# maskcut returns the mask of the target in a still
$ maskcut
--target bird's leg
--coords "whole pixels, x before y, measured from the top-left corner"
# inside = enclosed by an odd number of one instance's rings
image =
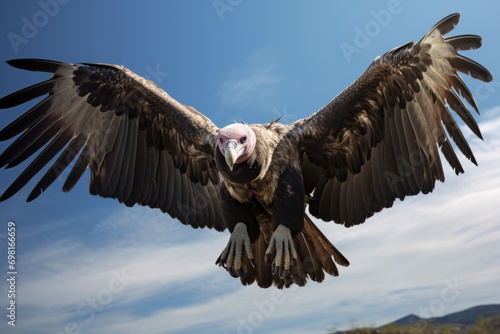
[[[271,237],[270,242],[265,254],[265,261],[268,265],[272,265],[272,272],[273,276],[282,266],[283,270],[284,271],[280,271],[280,277],[285,278],[288,274],[295,261],[297,261],[297,252],[293,244],[293,239],[289,228],[283,225],[279,225]],[[270,262],[270,256],[274,248],[276,252],[275,258],[272,264]]]
[[[298,256],[294,244],[293,237],[302,230],[304,223],[305,193],[301,173],[298,169],[292,166],[285,169],[280,176],[276,192],[275,201],[273,207],[273,217],[277,227],[271,237],[270,242],[265,255],[265,262],[269,265],[272,265],[272,274],[279,272],[280,277],[285,279]],[[276,252],[274,260],[272,264],[270,262],[270,258],[274,249]]]
[[[240,222],[235,225],[235,226],[232,232],[226,248],[224,249],[216,263],[224,267],[233,277],[244,276],[246,275],[241,269],[243,252],[245,252],[253,266],[253,256],[250,238],[247,231],[247,227],[244,223]]]
[[[253,255],[251,245],[259,237],[260,231],[258,222],[245,205],[242,204],[233,198],[224,183],[221,188],[221,197],[222,207],[225,223],[231,234],[227,245],[215,263],[223,267],[234,277],[245,277],[247,273],[242,269],[243,259],[246,254],[252,266],[256,267],[253,262]]]

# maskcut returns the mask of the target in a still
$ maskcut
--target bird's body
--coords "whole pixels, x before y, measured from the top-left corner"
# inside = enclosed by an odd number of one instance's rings
[[[219,128],[194,108],[179,103],[155,84],[120,66],[101,64],[72,64],[46,60],[24,59],[9,61],[10,65],[24,69],[54,73],[51,79],[0,98],[0,108],[8,108],[47,94],[46,98],[0,132],[0,141],[18,137],[0,156],[0,166],[8,168],[16,166],[43,149],[0,198],[6,200],[22,188],[47,164],[60,153],[30,194],[28,200],[33,200],[55,181],[67,167],[71,169],[62,188],[69,192],[87,168],[91,172],[90,194],[115,198],[129,206],[137,204],[158,208],[185,224],[231,231],[230,240],[216,262],[245,284],[258,283],[261,287],[303,285],[310,279],[321,282],[326,274],[339,275],[336,264],[347,266],[349,262],[316,227],[306,212],[318,218],[347,226],[359,225],[375,213],[408,196],[432,191],[436,180],[445,181],[439,150],[457,174],[465,172],[450,141],[472,162],[476,162],[468,144],[451,114],[451,108],[477,136],[481,137],[480,130],[460,96],[474,109],[478,110],[471,93],[456,72],[461,72],[483,81],[492,81],[491,75],[485,68],[456,52],[481,47],[481,37],[472,35],[443,38],[458,23],[459,15],[453,14],[439,22],[417,43],[408,43],[377,58],[362,76],[325,106],[310,116],[290,124],[282,124],[276,121],[265,124],[233,124]]]

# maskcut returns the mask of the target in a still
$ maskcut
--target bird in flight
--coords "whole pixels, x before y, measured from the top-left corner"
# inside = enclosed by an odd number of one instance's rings
[[[45,167],[49,166],[27,198],[29,202],[38,197],[68,168],[62,191],[70,191],[86,170],[90,170],[90,194],[113,198],[128,206],[137,204],[159,209],[193,228],[209,227],[219,231],[230,230],[229,240],[216,262],[245,285],[256,282],[260,287],[305,285],[308,280],[323,282],[326,273],[335,276],[339,274],[337,265],[346,266],[350,263],[315,225],[309,215],[349,227],[363,223],[367,218],[407,196],[432,192],[436,181],[444,181],[443,165],[439,151],[457,174],[464,172],[450,138],[465,157],[478,164],[450,109],[481,139],[480,130],[464,102],[478,112],[477,106],[470,91],[459,76],[458,71],[488,83],[493,77],[483,66],[461,55],[457,51],[480,48],[481,38],[475,35],[444,37],[459,22],[459,14],[452,14],[439,22],[417,43],[411,42],[391,50],[375,60],[359,78],[322,108],[308,117],[289,124],[282,124],[277,120],[264,124],[236,123],[220,128],[193,107],[181,104],[152,82],[121,66],[89,63],[76,64],[36,59],[17,59],[8,61],[9,65],[26,70],[53,73],[50,79],[0,98],[0,108],[10,108],[45,95],[40,102],[0,131],[0,142],[14,139],[0,156],[0,167],[12,168],[29,159],[30,163],[1,195],[0,201],[5,201],[20,190]]]

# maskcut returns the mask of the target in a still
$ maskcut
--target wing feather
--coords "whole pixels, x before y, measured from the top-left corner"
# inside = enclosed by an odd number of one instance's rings
[[[31,162],[0,198],[4,201],[19,191],[38,173],[47,165],[50,165],[28,196],[28,200],[34,200],[68,169],[69,171],[63,186],[64,191],[71,190],[88,167],[91,175],[90,194],[115,198],[128,206],[138,204],[160,209],[194,227],[213,227],[221,231],[225,228],[222,217],[219,199],[219,177],[213,156],[218,129],[214,124],[194,108],[180,104],[153,83],[120,66],[104,64],[73,64],[47,60],[29,59],[8,60],[9,65],[25,70],[49,72],[53,74],[50,79],[20,90],[0,99],[0,108],[11,108],[45,95],[44,99],[0,131],[0,142],[17,137],[0,156],[0,167],[12,168],[32,158]]]
[[[61,174],[65,169],[60,167],[63,166],[67,163],[71,163],[75,157],[84,145],[85,143],[85,138],[82,136],[78,136],[75,138],[73,138],[55,162],[49,169],[36,185],[28,196],[27,201],[29,202],[36,198],[48,188]],[[72,170],[77,170],[75,165]]]
[[[309,203],[309,210],[315,216],[327,221],[332,220],[346,226],[358,225],[374,213],[392,205],[396,198],[403,200],[406,196],[431,192],[437,180],[444,181],[444,172],[439,151],[458,175],[464,171],[450,140],[453,140],[461,152],[473,163],[477,164],[471,149],[450,112],[451,109],[459,116],[477,137],[482,138],[479,127],[461,98],[478,111],[472,94],[458,74],[460,72],[486,82],[492,81],[492,77],[486,68],[476,62],[457,53],[461,50],[478,49],[481,45],[481,37],[473,35],[465,35],[448,38],[443,37],[453,29],[459,20],[459,14],[452,14],[439,22],[417,43],[411,42],[390,51],[375,60],[362,76],[324,107],[308,118],[293,123],[291,132],[302,151],[302,161],[304,182],[312,197]]]
[[[393,145],[399,149],[395,156],[401,156],[405,160],[403,164],[404,170],[400,171],[406,174],[406,182],[402,182],[402,194],[410,193],[416,191],[417,187],[417,182],[415,179],[414,173],[413,164],[411,164],[411,155],[415,147],[407,147],[414,145],[415,139],[413,131],[405,129],[405,125],[403,121],[404,116],[397,106],[394,115],[394,122],[397,132],[396,138],[400,138],[404,137],[406,139],[401,141],[400,140],[393,142]]]
[[[460,51],[467,50],[476,49],[480,48],[482,44],[482,40],[480,36],[474,35],[458,35],[460,36],[456,36],[447,38],[447,43],[452,46],[455,50]]]
[[[83,149],[75,163],[69,172],[67,177],[63,185],[63,191],[66,192],[70,191],[75,185],[83,174],[89,165],[91,161],[89,146],[84,146]],[[61,159],[61,164],[58,165],[58,168],[62,170],[69,164],[70,160],[68,159],[65,160]],[[79,138],[85,138],[85,144],[89,141],[82,135],[80,135]],[[46,187],[51,186],[47,182]],[[73,152],[76,154],[79,152],[75,151]],[[31,199],[35,199],[35,197]]]
[[[3,108],[10,108],[24,103],[31,100],[39,97],[45,94],[49,91],[54,87],[56,82],[63,79],[58,78],[54,78],[40,83],[38,83],[11,94],[5,97],[1,100],[0,107]],[[19,124],[19,122],[14,122],[10,125],[13,127]],[[8,127],[1,132],[7,131]],[[30,114],[29,113],[23,114],[27,116]]]

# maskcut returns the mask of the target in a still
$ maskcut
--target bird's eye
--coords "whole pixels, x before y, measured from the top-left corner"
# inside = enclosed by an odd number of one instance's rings
[[[219,142],[222,143],[223,143],[224,139],[223,141],[223,138],[219,138]]]
[[[240,143],[243,144],[246,142],[247,138],[246,136],[240,138]]]

